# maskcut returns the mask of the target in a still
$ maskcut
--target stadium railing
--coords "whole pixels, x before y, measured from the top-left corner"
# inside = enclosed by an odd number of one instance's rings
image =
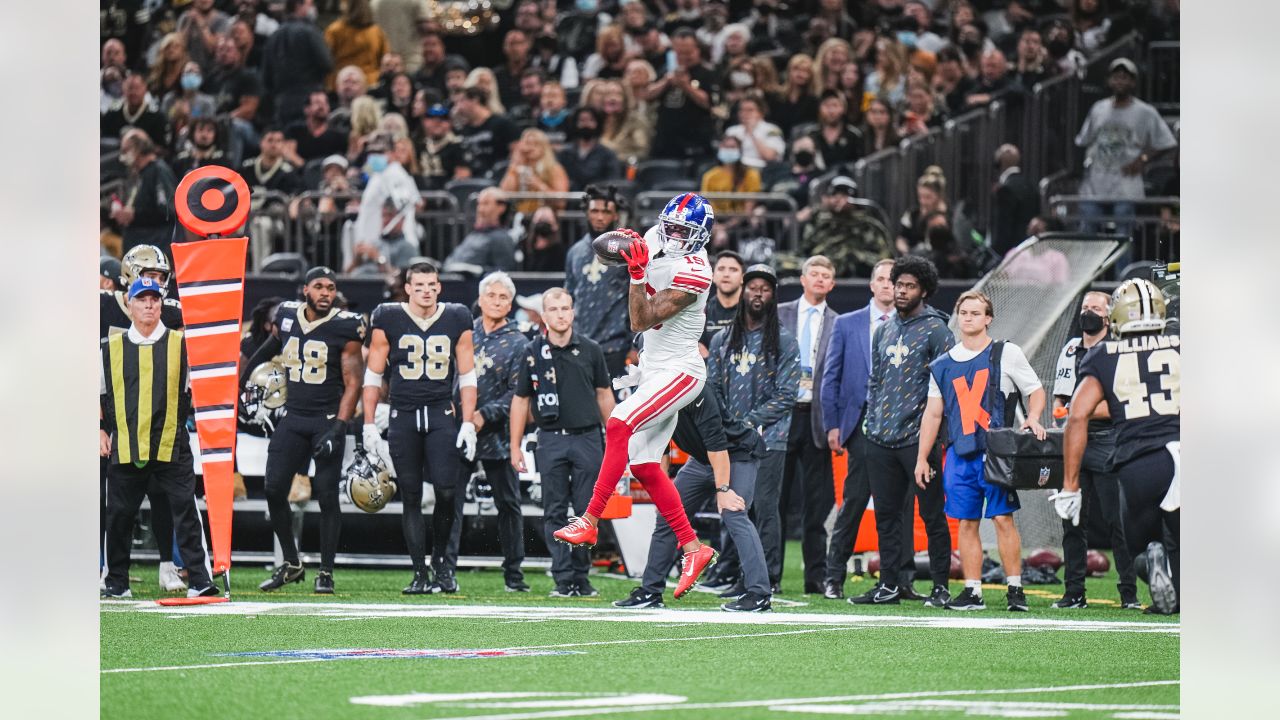
[[[289,209],[287,215],[281,219],[281,234],[270,239],[270,251],[298,252],[315,263],[342,269],[350,258],[351,234],[361,197],[360,193],[329,194],[309,191],[291,197],[276,193],[253,193],[255,212],[249,216],[253,267],[258,268],[268,243],[253,235],[254,221],[265,213],[269,218],[282,201]],[[441,259],[459,243],[468,226],[453,195],[447,192],[421,192],[421,205],[415,214],[415,220],[423,231],[421,242],[422,254]],[[333,200],[333,208],[320,212],[320,201],[326,198]],[[262,207],[258,207],[258,196],[263,194]]]
[[[1180,113],[1180,41],[1157,41],[1147,45],[1147,71],[1145,77],[1144,99],[1154,107],[1163,115],[1176,115]]]
[[[1177,228],[1180,206],[1180,197],[1149,197],[1140,199],[1087,197],[1076,195],[1054,195],[1048,199],[1048,211],[1068,228],[1078,228],[1083,231],[1118,232],[1129,235],[1132,240],[1132,260],[1171,262],[1178,261],[1180,256],[1180,234]],[[1134,209],[1133,215],[1123,215],[1115,213],[1115,203],[1129,203]],[[1100,206],[1101,212],[1090,212],[1085,208],[1089,205]]]
[[[773,239],[775,251],[795,251],[799,246],[801,225],[795,221],[795,215],[799,208],[794,198],[784,193],[701,193],[713,205],[717,224],[737,224],[743,230],[748,229],[753,236]],[[668,191],[648,191],[636,193],[632,218],[635,225],[647,227],[656,221],[657,215],[674,194]],[[745,209],[748,202],[755,206],[750,210]]]

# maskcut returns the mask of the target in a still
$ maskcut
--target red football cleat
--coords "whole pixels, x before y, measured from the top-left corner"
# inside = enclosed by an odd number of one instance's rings
[[[553,533],[553,537],[560,542],[573,546],[582,546],[591,547],[596,544],[598,532],[596,527],[583,518],[572,518],[568,525]]]
[[[679,599],[697,582],[704,570],[716,562],[718,558],[718,552],[708,545],[702,545],[698,550],[684,554],[681,574],[676,588],[673,594],[674,598]]]

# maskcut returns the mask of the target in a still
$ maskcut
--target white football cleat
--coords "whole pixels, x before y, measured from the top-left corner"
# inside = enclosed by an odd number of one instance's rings
[[[168,592],[187,590],[187,585],[179,575],[173,562],[161,562],[159,568],[159,584],[162,589]]]

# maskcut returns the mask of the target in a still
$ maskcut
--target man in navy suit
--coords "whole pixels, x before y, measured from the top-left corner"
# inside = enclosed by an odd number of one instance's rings
[[[826,304],[826,297],[834,286],[835,267],[826,256],[816,255],[805,260],[801,270],[802,298],[778,305],[779,324],[793,333],[798,340],[801,374],[796,402],[793,408],[784,468],[780,510],[782,539],[787,535],[786,521],[793,483],[798,480],[802,486],[802,551],[804,562],[804,590],[806,594],[823,592],[827,546],[826,519],[834,504],[834,483],[822,412],[822,388],[826,355],[837,314]]]
[[[871,338],[874,330],[894,316],[894,289],[889,275],[895,261],[885,259],[874,265],[870,286],[872,298],[868,306],[839,316],[833,324],[829,344],[825,345],[826,355],[819,393],[822,421],[829,449],[838,454],[849,453],[842,505],[836,517],[826,558],[824,596],[829,599],[842,598],[847,565],[859,527],[870,497],[870,486],[865,461],[865,440],[861,428],[871,366]]]

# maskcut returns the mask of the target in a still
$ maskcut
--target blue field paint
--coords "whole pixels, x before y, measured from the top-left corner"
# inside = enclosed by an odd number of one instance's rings
[[[476,659],[584,654],[578,651],[541,649],[405,649],[383,648],[358,648],[354,649],[312,649],[259,651],[216,654],[221,657],[263,657],[318,660],[383,659]]]

